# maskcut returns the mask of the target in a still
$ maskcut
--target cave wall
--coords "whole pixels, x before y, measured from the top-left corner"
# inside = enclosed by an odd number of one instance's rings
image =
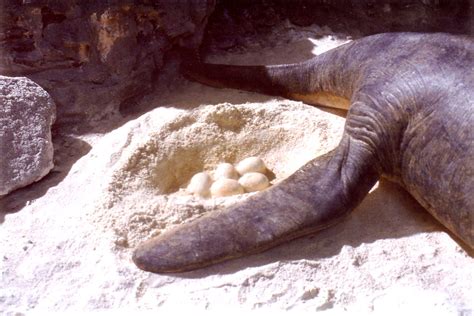
[[[132,100],[142,96],[153,88],[153,83],[164,62],[164,57],[171,48],[177,46],[195,46],[200,42],[207,19],[212,12],[215,4],[215,0],[145,1],[129,1],[125,0],[107,1],[93,1],[77,0],[67,1],[27,0],[22,1],[4,0],[0,4],[0,74],[11,76],[27,76],[39,84],[51,94],[56,103],[59,123],[73,121],[96,120],[108,115],[111,111]]]

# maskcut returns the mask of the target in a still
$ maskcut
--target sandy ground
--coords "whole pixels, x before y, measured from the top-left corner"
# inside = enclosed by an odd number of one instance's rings
[[[13,315],[51,313],[68,314],[90,312],[111,313],[137,311],[144,313],[152,311],[186,312],[279,311],[366,314],[398,314],[403,312],[442,315],[470,315],[474,307],[473,290],[474,261],[472,256],[401,188],[385,180],[380,182],[351,216],[341,223],[315,235],[293,241],[268,251],[188,273],[169,275],[150,274],[137,269],[131,260],[131,252],[137,243],[164,230],[247,197],[202,200],[188,196],[182,190],[194,171],[208,169],[222,161],[235,162],[247,155],[261,155],[275,174],[274,184],[289,175],[306,161],[335,147],[342,132],[344,121],[338,114],[299,103],[240,91],[214,89],[183,81],[144,100],[155,109],[138,117],[98,124],[91,132],[56,136],[56,166],[52,173],[40,182],[15,192],[0,200],[0,250],[0,314]],[[328,35],[325,29],[288,29],[287,37],[274,40],[275,47],[263,47],[257,43],[244,54],[213,56],[212,61],[250,63],[275,63],[299,61],[348,40]]]

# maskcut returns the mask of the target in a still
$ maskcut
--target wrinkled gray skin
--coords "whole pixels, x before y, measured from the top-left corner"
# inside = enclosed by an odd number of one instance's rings
[[[274,66],[239,66],[217,65],[188,61],[183,68],[187,77],[214,86],[235,88],[300,99],[294,95],[313,95],[323,90],[351,101],[344,132],[339,146],[329,153],[313,160],[281,183],[223,211],[212,213],[190,223],[182,225],[142,244],[134,251],[133,260],[140,269],[153,272],[176,272],[194,269],[232,258],[264,250],[283,242],[324,228],[339,221],[359,204],[380,177],[384,176],[400,184],[437,219],[470,247],[474,248],[473,224],[474,208],[474,42],[472,38],[441,34],[387,33],[364,38],[339,47],[303,63]]]

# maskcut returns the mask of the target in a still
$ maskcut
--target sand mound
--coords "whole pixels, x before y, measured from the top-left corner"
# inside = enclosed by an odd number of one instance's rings
[[[312,107],[291,101],[273,102],[234,105],[229,103],[203,107],[180,115],[166,122],[156,129],[148,130],[140,136],[140,141],[128,144],[115,165],[106,186],[102,207],[93,212],[96,224],[107,229],[113,230],[117,236],[116,244],[120,246],[134,246],[150,236],[154,236],[171,227],[197,217],[206,212],[224,207],[248,197],[251,193],[233,197],[206,199],[191,196],[184,190],[194,174],[201,171],[212,171],[219,163],[226,162],[233,164],[249,156],[261,156],[273,174],[273,184],[285,178],[311,159],[326,152],[335,146],[339,140],[344,122],[342,118],[334,120],[334,116]],[[161,111],[157,110],[146,115],[142,120],[161,120]]]

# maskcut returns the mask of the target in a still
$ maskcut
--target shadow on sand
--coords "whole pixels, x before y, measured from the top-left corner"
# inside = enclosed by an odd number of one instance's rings
[[[54,150],[54,159],[55,165],[48,175],[36,182],[25,187],[16,190],[1,198],[0,199],[0,224],[3,223],[7,214],[18,212],[29,203],[44,196],[49,190],[59,184],[67,175],[76,161],[88,153],[92,147],[89,144],[77,138],[66,136],[57,136],[53,136]]]

